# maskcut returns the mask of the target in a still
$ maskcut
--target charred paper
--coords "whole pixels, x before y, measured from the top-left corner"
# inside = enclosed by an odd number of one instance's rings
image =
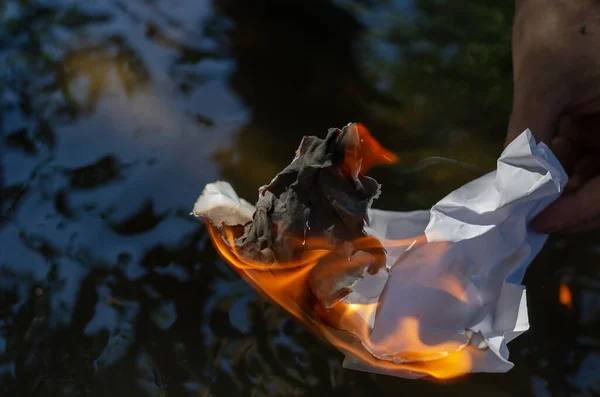
[[[292,263],[307,251],[307,242],[316,242],[327,247],[336,247],[332,252],[320,259],[310,273],[307,286],[325,308],[330,308],[338,301],[352,292],[353,285],[367,274],[375,274],[385,266],[385,250],[378,240],[367,235],[365,227],[369,220],[368,211],[372,203],[380,194],[380,186],[374,179],[362,174],[361,167],[364,148],[357,124],[350,124],[341,129],[331,128],[324,139],[313,136],[304,136],[291,164],[283,170],[267,185],[259,188],[259,196],[251,221],[234,228],[234,244],[237,251],[243,258],[270,265],[275,269],[282,264]],[[212,207],[194,210],[195,216],[206,216],[210,221],[219,220],[233,226],[231,222],[235,218],[215,217],[215,213],[231,213],[232,209]],[[369,240],[363,247],[357,247],[353,242]]]

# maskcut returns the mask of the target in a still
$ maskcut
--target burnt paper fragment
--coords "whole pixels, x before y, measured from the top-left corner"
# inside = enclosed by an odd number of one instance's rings
[[[352,291],[352,285],[367,273],[375,274],[381,267],[385,267],[385,252],[378,241],[359,251],[352,243],[367,236],[364,227],[368,221],[368,211],[373,201],[380,194],[380,185],[372,178],[361,174],[361,164],[363,147],[357,124],[349,124],[341,130],[334,128],[329,130],[325,139],[309,136],[304,137],[291,164],[278,174],[269,185],[261,187],[252,220],[244,226],[243,234],[236,237],[235,242],[237,251],[242,257],[277,267],[278,264],[294,262],[305,250],[306,241],[321,241],[331,247],[340,247],[322,259],[309,276],[309,287],[325,307],[329,307]]]

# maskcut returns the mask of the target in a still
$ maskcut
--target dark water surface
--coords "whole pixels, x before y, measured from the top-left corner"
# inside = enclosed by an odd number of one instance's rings
[[[341,354],[313,337],[281,311],[260,297],[216,255],[203,226],[188,215],[204,184],[221,178],[230,181],[242,196],[253,202],[258,188],[289,163],[303,134],[325,135],[327,128],[361,120],[380,142],[401,156],[400,165],[375,170],[373,174],[385,187],[377,207],[398,210],[425,209],[463,183],[492,168],[500,152],[511,104],[510,32],[513,1],[369,0],[0,0],[0,396],[414,396],[600,396],[600,245],[598,233],[575,236],[553,236],[526,274],[531,329],[509,345],[516,367],[508,373],[470,376],[444,384],[399,379],[343,370]],[[443,156],[478,166],[479,170],[448,163],[411,167],[428,156]],[[568,284],[573,296],[572,309],[559,303],[559,284]]]

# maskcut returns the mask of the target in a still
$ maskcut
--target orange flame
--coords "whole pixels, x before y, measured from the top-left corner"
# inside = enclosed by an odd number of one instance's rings
[[[344,160],[345,166],[352,170],[355,170],[354,175],[358,172],[365,173],[369,171],[372,167],[379,165],[392,164],[398,161],[397,155],[389,151],[379,144],[364,125],[357,123],[349,126],[349,128],[356,128],[359,141],[353,145],[349,145]]]
[[[559,300],[561,304],[565,306],[570,310],[572,309],[572,296],[571,292],[569,288],[566,284],[560,284],[559,289]]]
[[[357,361],[387,373],[414,372],[440,379],[450,379],[467,373],[472,367],[474,357],[482,352],[470,346],[465,336],[465,342],[450,341],[434,345],[425,344],[420,337],[420,324],[418,318],[402,318],[397,322],[395,330],[382,341],[374,341],[371,337],[371,320],[377,315],[378,303],[363,304],[351,303],[339,299],[329,310],[311,300],[308,291],[308,277],[321,259],[339,249],[326,239],[308,238],[302,242],[303,252],[301,257],[287,263],[266,264],[243,257],[238,251],[234,243],[234,231],[225,225],[221,230],[208,223],[211,240],[222,257],[243,277],[260,292],[287,311],[314,333],[321,336],[347,355]],[[395,155],[381,147],[362,125],[357,124],[361,145],[352,145],[346,153],[346,165],[354,172],[362,172],[377,164],[392,163],[398,159]],[[466,302],[465,287],[455,278],[444,276],[430,282],[429,287],[441,289],[462,301]],[[410,239],[381,241],[384,246],[391,247],[409,246],[426,242],[425,235],[420,235]],[[356,251],[379,247],[380,241],[370,235],[351,242]],[[394,352],[392,346],[400,339],[406,348],[401,352]],[[446,245],[435,245],[445,252]],[[390,352],[383,355],[372,352]],[[365,256],[365,261],[374,259]]]
[[[448,342],[433,346],[426,345],[419,337],[419,321],[415,318],[404,318],[399,321],[395,330],[383,341],[376,343],[371,341],[369,319],[377,309],[378,304],[349,304],[339,300],[327,314],[330,320],[335,319],[337,327],[332,327],[328,321],[319,318],[307,300],[306,293],[307,278],[310,272],[318,263],[319,259],[330,253],[331,249],[325,249],[325,242],[307,241],[308,250],[299,260],[292,263],[282,263],[270,266],[244,258],[237,251],[233,242],[233,234],[230,229],[224,228],[224,237],[214,226],[208,226],[210,237],[222,257],[241,275],[257,289],[299,320],[313,332],[322,336],[340,350],[366,364],[385,371],[413,371],[440,379],[450,379],[467,373],[472,365],[473,351],[454,341]],[[464,287],[456,280],[448,278],[439,282],[439,288],[447,291],[458,299],[465,300]],[[411,349],[384,357],[376,357],[370,352],[384,350],[400,337]],[[397,245],[409,245],[408,241],[396,241]],[[358,241],[364,247],[369,245],[368,240]],[[410,241],[421,240],[421,236]]]

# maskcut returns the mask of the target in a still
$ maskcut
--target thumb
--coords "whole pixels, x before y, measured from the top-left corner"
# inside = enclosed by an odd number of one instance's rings
[[[509,122],[507,135],[505,141],[505,147],[524,131],[529,128],[537,142],[543,142],[549,145],[555,132],[560,112],[560,108],[538,95],[528,95],[523,88],[516,81],[515,86],[515,91],[513,101],[513,106]]]
[[[579,189],[572,193],[563,195],[535,218],[531,225],[532,229],[537,232],[547,234],[554,232],[577,232],[590,230],[600,226],[600,175],[590,180]]]

